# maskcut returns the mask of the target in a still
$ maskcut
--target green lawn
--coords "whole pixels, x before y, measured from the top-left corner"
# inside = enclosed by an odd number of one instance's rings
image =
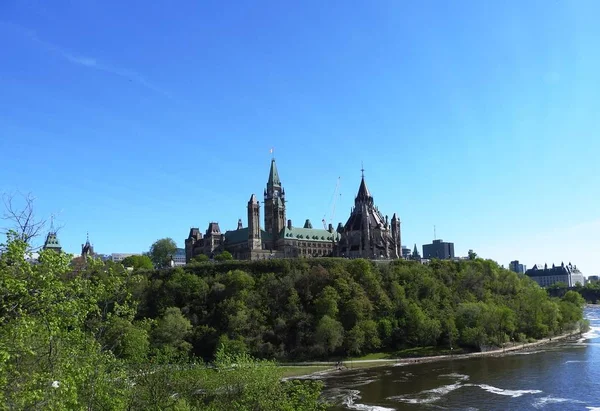
[[[453,355],[463,354],[466,352],[461,348],[455,348],[452,350],[446,347],[435,347],[431,346],[429,347],[420,347],[408,348],[400,350],[390,354],[390,358],[407,358],[422,357],[455,354]]]
[[[353,357],[341,359],[343,366],[347,369],[368,368],[388,365],[393,362],[376,361],[386,359],[392,360],[397,359],[448,355],[452,354],[456,355],[466,353],[462,348],[456,348],[451,351],[449,348],[437,347],[416,347],[414,348],[408,348],[389,353],[380,352],[378,353],[372,353],[358,357]],[[284,377],[302,376],[322,371],[335,371],[337,359],[328,365],[313,364],[299,365],[289,365],[283,364],[279,365]]]
[[[451,350],[447,347],[435,347],[431,346],[429,347],[416,347],[403,349],[393,352],[385,352],[372,353],[358,357],[351,357],[343,360],[344,362],[349,361],[362,361],[367,360],[390,359],[412,358],[417,357],[423,357],[454,354],[455,355],[467,353],[461,348],[455,348]]]
[[[318,365],[311,366],[312,365],[301,366],[278,366],[282,372],[283,377],[295,377],[302,376],[310,374],[321,371],[325,371],[332,370],[335,368],[334,366]]]
[[[372,353],[359,357],[353,357],[343,360],[346,361],[355,361],[384,359],[388,359],[392,358],[389,353],[384,353],[381,352],[377,353]]]

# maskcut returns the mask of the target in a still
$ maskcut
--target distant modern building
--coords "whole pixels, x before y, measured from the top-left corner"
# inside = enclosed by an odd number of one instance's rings
[[[135,255],[143,255],[140,253],[112,253],[111,256],[111,260],[114,262],[120,262],[127,257]]]
[[[595,275],[591,275],[587,277],[586,283],[598,283],[599,281],[599,276]]]
[[[524,264],[520,264],[518,260],[515,260],[510,262],[509,267],[510,270],[516,273],[523,274],[526,272],[526,267]]]
[[[407,260],[410,259],[411,253],[411,251],[409,247],[403,246],[402,245],[401,249],[402,258]]]
[[[570,263],[566,266],[562,262],[560,266],[555,266],[554,263],[550,269],[545,263],[544,268],[540,268],[536,265],[532,268],[526,271],[525,274],[534,280],[542,287],[547,287],[559,282],[565,283],[569,287],[574,287],[577,283],[584,285],[585,281],[583,273]]]
[[[186,265],[186,253],[184,248],[177,248],[177,250],[175,254],[172,258],[173,258],[174,266],[182,266]]]
[[[423,245],[423,259],[433,259],[435,258],[440,259],[454,259],[454,244],[449,242],[444,242],[440,239],[441,240],[433,240],[432,244]]]

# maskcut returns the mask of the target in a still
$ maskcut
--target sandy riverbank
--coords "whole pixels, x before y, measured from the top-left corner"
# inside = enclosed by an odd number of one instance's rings
[[[306,371],[305,367],[310,366],[320,367],[327,366],[331,366],[331,369],[321,370],[303,375],[286,377],[286,379],[295,378],[301,379],[304,378],[318,378],[332,373],[359,368],[370,368],[382,366],[394,366],[452,360],[458,360],[486,356],[501,356],[511,352],[527,350],[546,345],[568,340],[572,340],[580,338],[581,334],[576,331],[549,338],[545,338],[531,343],[516,344],[506,347],[487,351],[453,355],[442,355],[421,357],[405,358],[397,358],[366,360],[344,361],[342,369],[338,369],[335,363],[323,362],[314,362],[298,364],[298,367],[302,367]]]

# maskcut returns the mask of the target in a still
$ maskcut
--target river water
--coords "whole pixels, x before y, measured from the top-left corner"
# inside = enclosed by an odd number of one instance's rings
[[[357,410],[374,411],[442,409],[453,410],[600,410],[600,306],[586,308],[585,313],[591,324],[591,330],[578,341],[559,343],[533,348],[529,351],[520,351],[496,357],[486,357],[407,365],[341,371],[322,378],[325,384],[324,396],[336,405],[332,410]]]

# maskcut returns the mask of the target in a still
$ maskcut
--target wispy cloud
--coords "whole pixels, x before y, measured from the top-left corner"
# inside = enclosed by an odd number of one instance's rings
[[[172,95],[163,89],[155,85],[138,72],[114,65],[101,62],[95,58],[72,52],[54,44],[41,39],[35,31],[29,29],[13,23],[5,22],[0,21],[0,25],[7,27],[27,37],[48,51],[60,56],[70,63],[86,68],[100,71],[127,79],[168,98],[173,99]]]

